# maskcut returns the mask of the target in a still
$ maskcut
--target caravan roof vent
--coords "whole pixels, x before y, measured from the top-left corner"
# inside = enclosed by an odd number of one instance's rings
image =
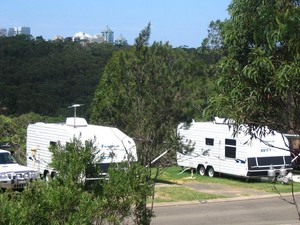
[[[88,125],[87,122],[84,118],[76,117],[77,118],[73,117],[68,117],[66,120],[66,125],[68,126],[79,127],[83,127]]]
[[[218,124],[225,124],[226,123],[226,119],[224,118],[215,117],[214,120],[215,123]]]

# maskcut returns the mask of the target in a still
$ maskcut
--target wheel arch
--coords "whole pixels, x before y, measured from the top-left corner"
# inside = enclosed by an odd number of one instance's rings
[[[200,163],[198,164],[196,170],[197,168],[197,172],[200,168],[201,167],[203,166],[206,170],[206,166],[204,164]]]

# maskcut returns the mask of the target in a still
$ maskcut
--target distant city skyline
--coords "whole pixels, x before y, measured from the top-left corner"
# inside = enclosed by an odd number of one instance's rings
[[[30,35],[30,27],[11,27],[7,29],[2,27],[0,27],[0,36],[5,36],[10,37],[15,36],[21,34]]]
[[[229,17],[226,10],[231,1],[229,0],[191,0],[187,1],[171,0],[165,0],[161,1],[157,0],[149,1],[133,0],[123,1],[119,0],[111,1],[87,0],[83,2],[79,1],[67,0],[62,1],[54,0],[49,1],[23,0],[0,1],[0,28],[5,28],[21,26],[31,27],[31,35],[35,37],[40,36],[47,40],[51,39],[55,36],[70,37],[79,32],[91,34],[101,34],[101,32],[107,25],[113,30],[116,37],[121,35],[126,38],[129,44],[133,44],[140,31],[146,27],[149,22],[151,23],[151,31],[150,44],[156,41],[169,42],[172,46],[176,47],[185,45],[191,47],[199,47],[202,41],[207,35],[207,30],[210,22],[218,19],[223,20]]]
[[[114,35],[114,31],[108,26],[106,26],[101,32],[101,34],[96,34],[92,35],[84,32],[78,32],[75,34],[71,36],[73,41],[79,41],[92,42],[96,42],[100,43],[105,42],[119,44],[127,44],[127,40],[126,39],[121,33],[115,40]],[[29,35],[31,35],[30,31],[30,27],[16,27],[5,29],[7,28],[0,27],[0,36],[3,36],[10,37],[22,34]],[[60,35],[56,35],[50,40],[62,39],[67,38],[69,37],[63,37]],[[39,36],[34,37],[35,38]]]

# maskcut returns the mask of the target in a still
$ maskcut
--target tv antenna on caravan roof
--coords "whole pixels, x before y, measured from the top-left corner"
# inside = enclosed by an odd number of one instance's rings
[[[79,107],[83,105],[84,104],[72,104],[74,105],[67,107],[70,108],[74,108],[74,129],[76,126],[76,111],[77,107]]]

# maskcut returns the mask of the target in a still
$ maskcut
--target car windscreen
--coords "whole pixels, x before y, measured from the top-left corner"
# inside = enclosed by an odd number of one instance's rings
[[[0,164],[8,164],[17,163],[17,160],[9,153],[3,152],[5,153],[0,153]]]

